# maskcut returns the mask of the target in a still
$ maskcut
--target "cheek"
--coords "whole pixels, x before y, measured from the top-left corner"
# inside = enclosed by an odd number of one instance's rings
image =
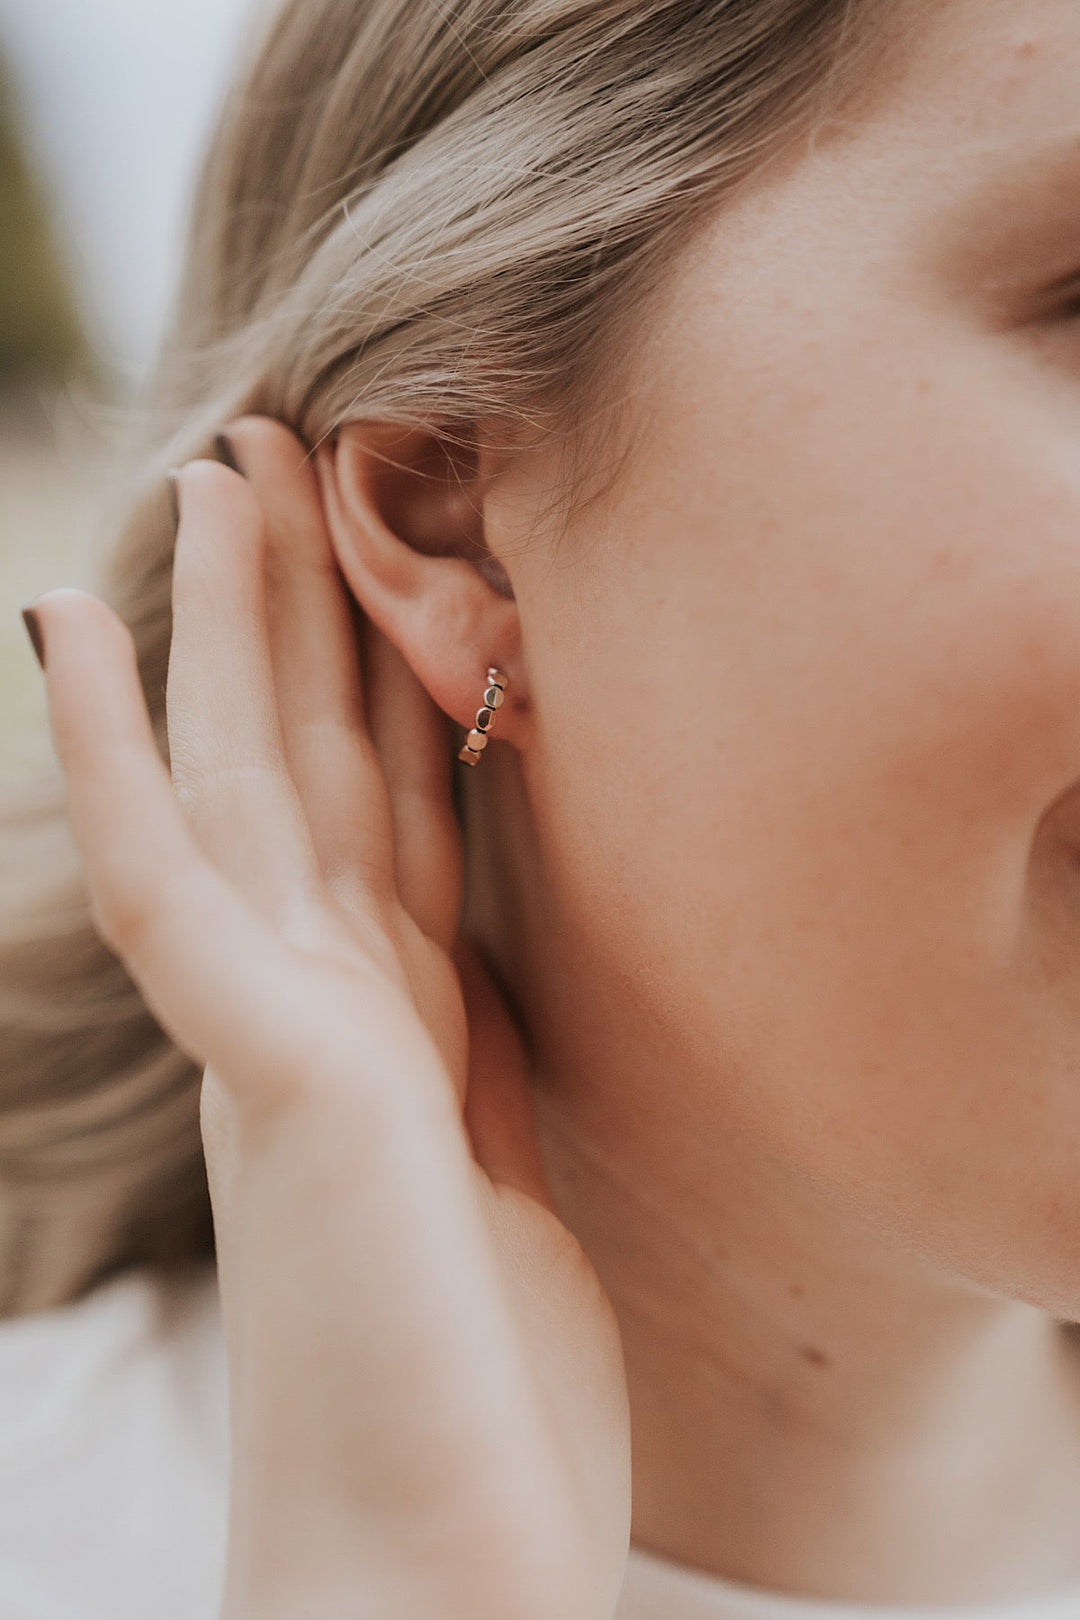
[[[883,376],[861,360],[855,402],[850,371],[756,413],[723,396],[679,416],[637,461],[607,533],[581,540],[582,566],[545,675],[545,708],[555,735],[574,738],[563,768],[544,770],[551,835],[581,906],[581,923],[679,1045],[695,1031],[700,1063],[745,1078],[723,1088],[722,1112],[875,1212],[998,1283],[1006,1249],[1020,1258],[1004,1279],[1015,1292],[1030,1273],[1023,1244],[1044,1249],[1072,1195],[1080,1119],[1080,904],[1069,888],[1061,914],[1078,941],[1045,970],[1049,943],[1034,907],[1031,857],[1044,812],[1080,774],[1080,482],[1038,424],[1008,413],[1009,390],[973,390],[964,367],[930,399],[891,365]]]
[[[980,414],[972,408],[972,381],[964,372],[931,402],[891,380],[877,397],[864,374],[845,400],[843,367],[835,389],[821,383],[814,402],[789,389],[782,410],[736,412],[723,395],[687,419],[668,413],[669,430],[640,457],[605,532],[568,548],[583,561],[561,592],[558,641],[545,676],[545,710],[590,768],[562,785],[588,804],[586,845],[633,848],[642,884],[655,871],[666,892],[740,894],[773,876],[792,902],[807,886],[828,915],[898,889],[964,939],[977,931],[987,959],[1000,962],[1015,944],[1033,839],[1048,806],[1080,777],[1080,474],[1036,428],[1025,438],[1008,410],[1009,390],[992,391]],[[714,425],[734,420],[738,429],[724,437]]]

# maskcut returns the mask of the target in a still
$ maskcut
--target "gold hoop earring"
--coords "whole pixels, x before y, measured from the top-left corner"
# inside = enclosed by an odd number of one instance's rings
[[[473,766],[479,763],[498,709],[502,705],[508,678],[501,670],[492,666],[487,669],[487,684],[483,697],[483,704],[477,711],[475,726],[468,731],[465,743],[457,755],[457,759]]]

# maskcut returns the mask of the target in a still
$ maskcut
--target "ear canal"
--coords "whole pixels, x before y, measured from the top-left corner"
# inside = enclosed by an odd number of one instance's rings
[[[494,554],[488,553],[476,562],[477,570],[489,585],[501,596],[508,600],[515,599],[511,582],[501,561]]]

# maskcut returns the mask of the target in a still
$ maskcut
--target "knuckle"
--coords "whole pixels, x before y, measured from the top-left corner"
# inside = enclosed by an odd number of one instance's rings
[[[328,904],[328,895],[321,881],[310,881],[291,890],[283,903],[278,925],[280,937],[300,961],[330,959],[343,950],[342,934]]]
[[[199,864],[181,857],[168,866],[143,856],[130,864],[121,848],[98,866],[90,881],[91,911],[95,927],[107,944],[134,968],[150,965],[150,955],[159,956],[161,950],[154,950],[154,937],[171,918],[175,918],[190,904]],[[153,962],[154,971],[159,971],[159,963]]]
[[[198,818],[202,814],[233,812],[257,794],[277,794],[281,788],[281,763],[276,759],[255,757],[208,761],[200,757],[196,745],[185,746],[178,738],[172,752],[170,773],[175,798],[183,811],[190,817]]]
[[[90,892],[90,913],[94,928],[108,946],[127,961],[137,957],[157,912],[158,906],[154,898],[146,892],[142,885],[115,879],[94,883]]]
[[[323,880],[328,899],[368,947],[374,939],[384,948],[387,932],[386,917],[391,913],[397,898],[394,880],[380,860],[369,861],[351,852],[348,859],[340,859],[327,868]]]

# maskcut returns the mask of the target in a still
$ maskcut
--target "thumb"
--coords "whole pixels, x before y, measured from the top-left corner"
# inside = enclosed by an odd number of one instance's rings
[[[522,1035],[495,980],[493,966],[479,943],[460,936],[454,947],[453,958],[461,980],[469,1028],[469,1059],[464,1121],[477,1162],[495,1185],[505,1185],[523,1192],[552,1212],[554,1207],[540,1151],[528,1059]]]

